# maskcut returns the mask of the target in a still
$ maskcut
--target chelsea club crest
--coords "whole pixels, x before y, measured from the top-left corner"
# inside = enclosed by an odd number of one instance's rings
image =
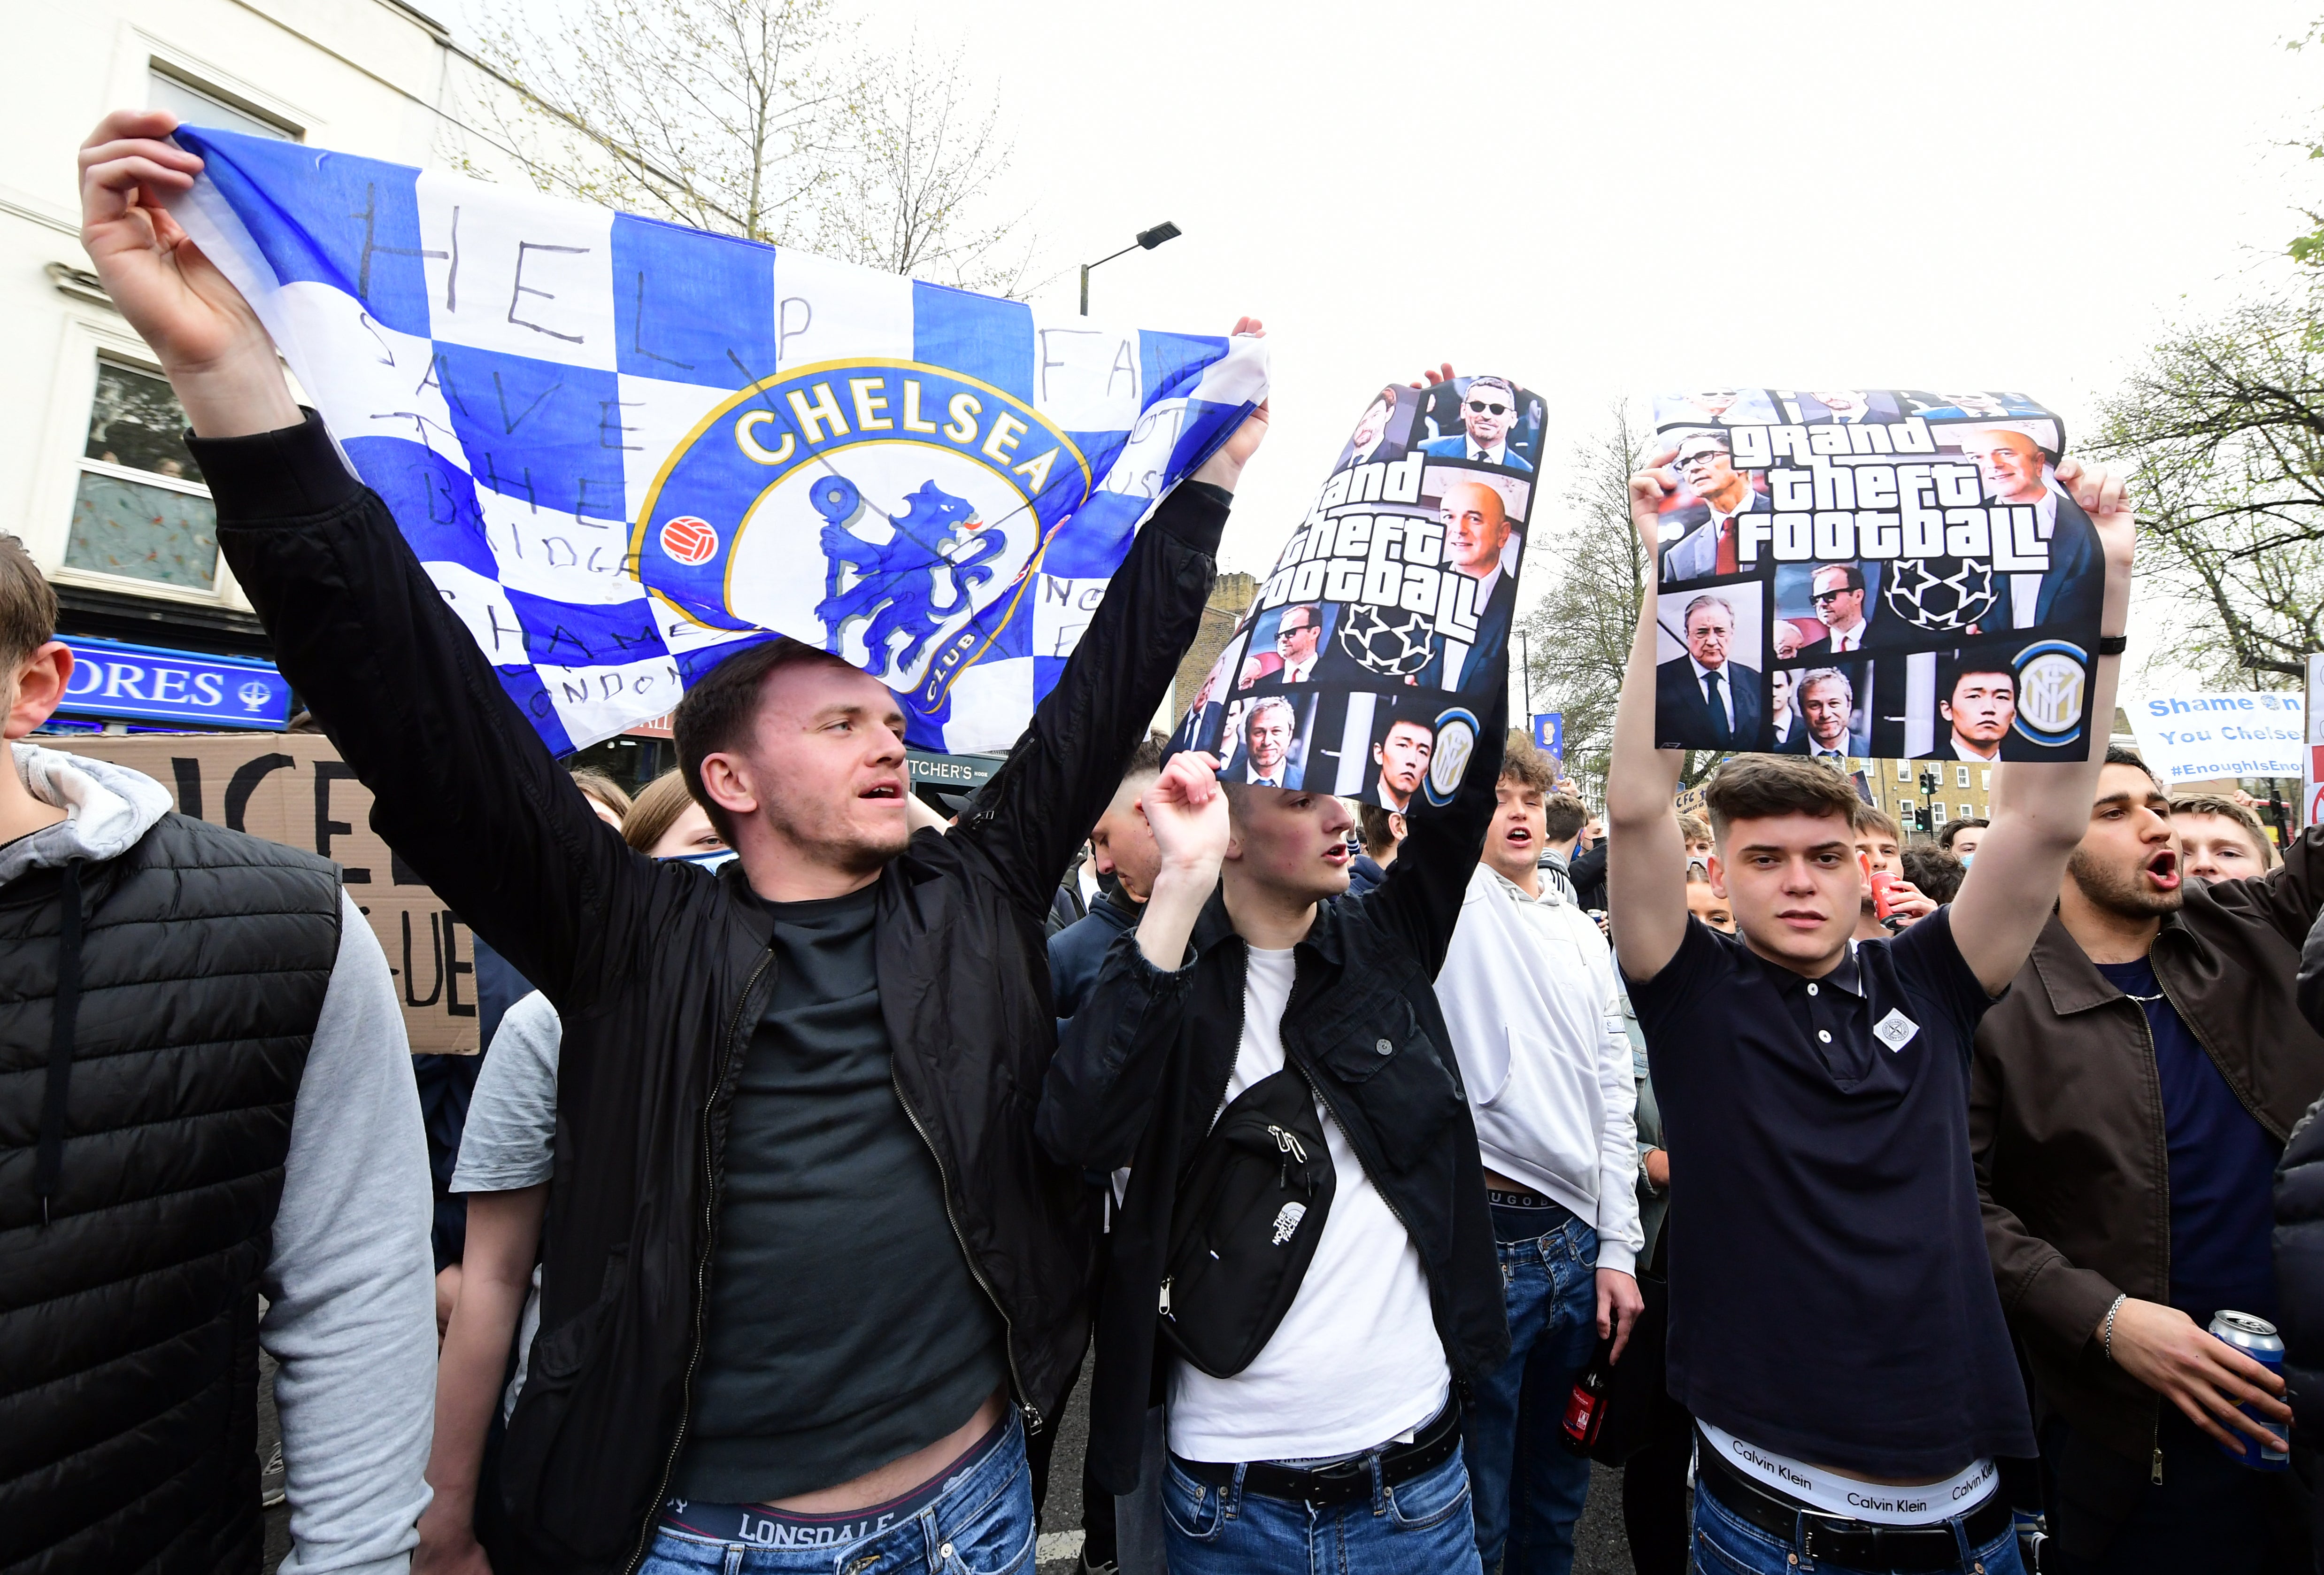
[[[1093,484],[1086,460],[1069,437],[1021,399],[974,379],[913,362],[870,360],[820,364],[756,383],[731,395],[698,423],[662,466],[640,511],[631,550],[640,579],[690,618],[715,629],[770,628],[820,644],[929,710],[942,704],[947,688],[1017,613],[1048,535],[1083,503]]]

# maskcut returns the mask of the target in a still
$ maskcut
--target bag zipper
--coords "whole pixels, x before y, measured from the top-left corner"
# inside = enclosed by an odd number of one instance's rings
[[[702,1113],[702,1160],[706,1189],[703,1212],[704,1246],[696,1265],[694,1334],[682,1385],[680,1416],[639,1541],[623,1574],[635,1575],[649,1553],[659,1518],[659,1506],[665,1499],[690,1421],[691,1388],[706,1339],[707,1272],[715,1248],[716,1179],[712,1163],[709,1118],[733,1076],[742,1024],[754,989],[774,962],[774,952],[770,945],[746,981],[728,1032],[726,1050]]]

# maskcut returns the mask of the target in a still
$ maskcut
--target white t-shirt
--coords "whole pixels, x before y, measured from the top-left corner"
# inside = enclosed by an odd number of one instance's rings
[[[1214,1378],[1182,1361],[1174,1363],[1167,1412],[1168,1446],[1183,1459],[1213,1462],[1318,1459],[1370,1449],[1426,1422],[1443,1408],[1450,1391],[1450,1373],[1432,1316],[1428,1287],[1416,1246],[1369,1179],[1342,1130],[1319,1099],[1318,1107],[1336,1174],[1334,1194],[1317,1247],[1293,1304],[1256,1360],[1234,1378]],[[1286,1065],[1279,1027],[1294,979],[1294,953],[1250,949],[1243,1035],[1227,1091],[1228,1101]]]
[[[449,1191],[456,1193],[510,1191],[549,1181],[552,1176],[561,1025],[555,1008],[536,990],[509,1008],[498,1026],[474,1089]],[[537,1332],[540,1317],[540,1271],[537,1263],[518,1331],[516,1368],[503,1396],[503,1416],[512,1414],[525,1378],[530,1348]]]

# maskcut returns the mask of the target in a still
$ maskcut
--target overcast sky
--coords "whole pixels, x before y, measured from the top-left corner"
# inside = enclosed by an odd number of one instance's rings
[[[1479,5],[1027,0],[854,0],[868,31],[962,47],[970,73],[994,86],[1018,152],[1008,191],[1033,208],[1051,301],[1071,307],[1078,262],[1111,252],[1163,218],[1185,235],[1093,275],[1093,313],[1144,326],[1219,329],[1246,310],[1268,320],[1275,366],[1275,432],[1246,479],[1223,552],[1224,567],[1264,571],[1373,388],[1438,361],[1508,373],[1550,399],[1553,497],[1568,452],[1616,400],[1679,384],[2024,389],[2086,431],[2095,402],[2169,320],[2266,283],[2316,181],[2313,165],[2281,145],[2324,123],[2324,54],[2287,51],[2318,7],[2259,0],[2201,6],[2143,0],[1921,8],[1834,5]],[[1536,595],[1553,565],[1528,563]]]

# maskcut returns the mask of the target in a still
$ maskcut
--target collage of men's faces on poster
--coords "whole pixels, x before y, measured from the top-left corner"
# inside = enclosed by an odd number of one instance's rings
[[[1480,375],[1420,388],[1387,384],[1369,402],[1333,468],[1183,717],[1171,747],[1204,749],[1221,756],[1224,780],[1358,799],[1401,811],[1419,794],[1439,803],[1452,796],[1503,674],[1516,612],[1518,569],[1544,440],[1544,401],[1505,377]]]
[[[2060,418],[2017,392],[1748,389],[1655,396],[1654,412],[1666,493],[1657,549],[1657,743],[1664,747],[1791,753],[1838,758],[2059,759],[2085,754],[2090,737],[2087,706],[2104,595],[2104,554],[2091,520],[2054,479],[2066,439]]]

